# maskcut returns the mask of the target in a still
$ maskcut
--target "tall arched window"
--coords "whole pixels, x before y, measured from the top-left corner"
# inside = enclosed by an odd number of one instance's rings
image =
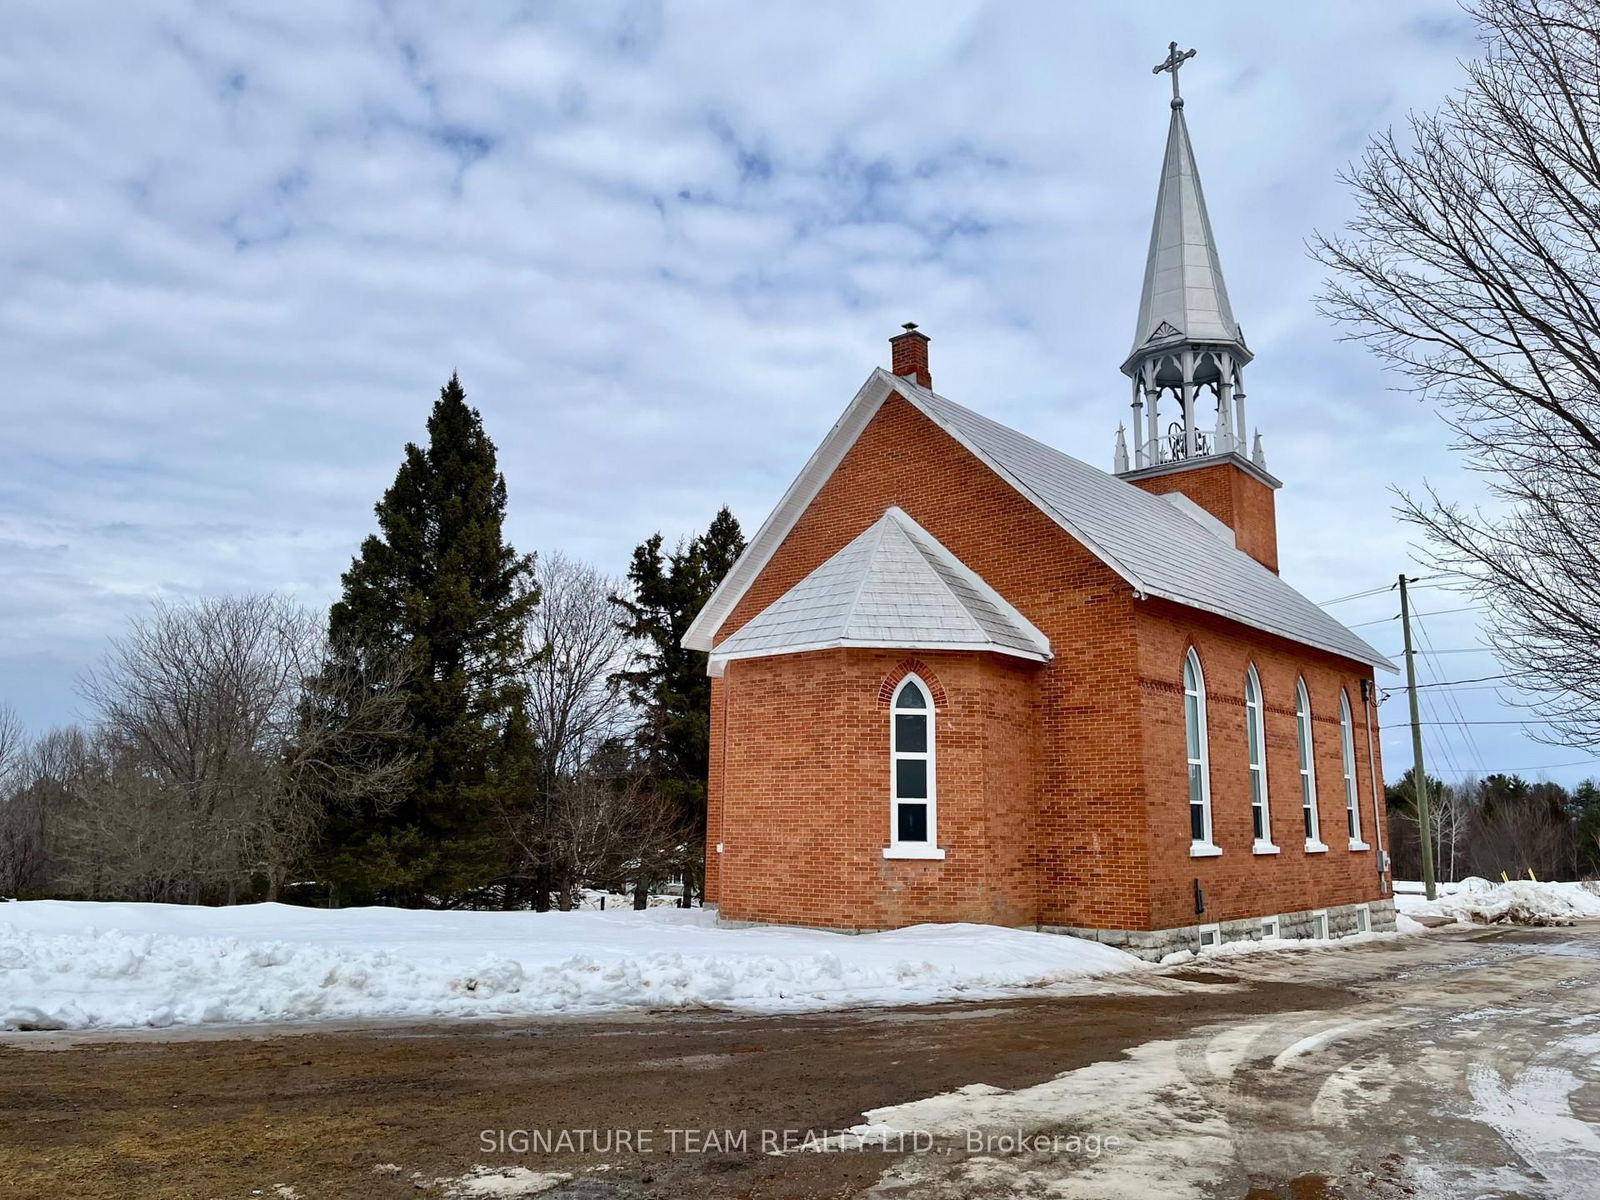
[[[1189,801],[1191,825],[1192,852],[1216,852],[1212,842],[1212,826],[1205,682],[1197,652],[1191,647],[1186,657],[1183,672]]]
[[[1320,840],[1319,814],[1317,810],[1314,747],[1311,706],[1303,677],[1297,681],[1296,710],[1300,777],[1306,846],[1307,852],[1319,852],[1328,849]]]
[[[1355,762],[1352,715],[1347,693],[1341,688],[1340,703],[1340,721],[1342,764],[1347,816],[1347,828],[1350,850],[1367,849],[1361,837],[1358,789]]]
[[[945,857],[936,845],[936,789],[934,711],[931,693],[920,677],[908,675],[895,692],[891,708],[890,752],[891,784],[891,845],[884,851],[886,857]]]
[[[1270,823],[1264,708],[1263,696],[1258,675],[1253,663],[1248,666],[1245,684],[1245,712],[1250,779],[1254,849],[1255,853],[1273,853],[1277,848],[1272,843]]]

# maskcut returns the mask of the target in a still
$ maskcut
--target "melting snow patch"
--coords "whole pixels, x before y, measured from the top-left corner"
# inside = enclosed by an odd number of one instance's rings
[[[571,1179],[571,1174],[562,1172],[539,1172],[523,1167],[511,1167],[493,1168],[479,1165],[463,1176],[452,1178],[439,1178],[419,1183],[419,1186],[430,1186],[443,1189],[446,1196],[454,1199],[481,1198],[496,1200],[540,1195]]]
[[[1486,924],[1503,923],[1534,926],[1568,925],[1579,919],[1600,918],[1600,888],[1588,883],[1515,880],[1496,884],[1476,876],[1455,883],[1439,885],[1437,900],[1429,901],[1412,889],[1421,885],[1396,882],[1396,902],[1401,917],[1436,916],[1467,923]]]
[[[1040,987],[1083,988],[1086,979],[1148,968],[1122,950],[1066,936],[972,924],[928,925],[860,936],[789,928],[723,929],[709,911],[666,908],[596,912],[436,912],[375,908],[320,910],[266,903],[225,908],[39,901],[0,906],[0,1029],[75,1029],[344,1019],[518,1016],[627,1009],[706,1007],[772,1012],[992,998]]]

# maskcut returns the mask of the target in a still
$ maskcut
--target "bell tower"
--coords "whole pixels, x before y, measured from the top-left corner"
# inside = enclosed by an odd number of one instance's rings
[[[1151,493],[1181,492],[1234,530],[1236,546],[1277,571],[1274,493],[1282,484],[1266,471],[1260,435],[1248,438],[1243,370],[1254,358],[1232,313],[1185,118],[1178,77],[1181,66],[1197,53],[1171,43],[1167,58],[1152,69],[1172,76],[1171,114],[1132,350],[1120,369],[1132,382],[1132,462],[1126,428],[1118,428],[1114,473]]]

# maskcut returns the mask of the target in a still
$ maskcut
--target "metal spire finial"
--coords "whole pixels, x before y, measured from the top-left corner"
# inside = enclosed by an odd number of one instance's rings
[[[1167,71],[1171,71],[1173,96],[1171,103],[1172,108],[1182,108],[1184,103],[1180,95],[1178,73],[1183,63],[1197,54],[1193,48],[1180,52],[1176,40],[1169,44],[1169,55],[1164,61],[1152,68],[1153,73],[1157,74]]]

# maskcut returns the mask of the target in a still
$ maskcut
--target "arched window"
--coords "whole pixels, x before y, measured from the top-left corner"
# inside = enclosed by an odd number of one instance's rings
[[[1270,853],[1276,850],[1271,837],[1269,805],[1264,704],[1259,678],[1253,663],[1247,667],[1245,686],[1245,712],[1250,779],[1254,849],[1258,853]]]
[[[1312,715],[1308,692],[1303,677],[1297,681],[1296,700],[1296,713],[1300,776],[1306,847],[1309,852],[1325,851],[1327,847],[1320,841],[1320,830],[1316,799],[1316,787]]]
[[[931,693],[919,676],[907,676],[895,693],[891,708],[891,845],[885,852],[886,857],[944,857],[936,845],[936,792],[934,711]]]
[[[1340,705],[1340,720],[1342,764],[1347,816],[1347,830],[1351,850],[1366,849],[1361,837],[1358,789],[1355,764],[1352,715],[1347,693],[1341,688]]]
[[[1183,673],[1189,800],[1191,827],[1192,851],[1214,852],[1212,841],[1212,827],[1205,683],[1197,652],[1191,647],[1186,656]]]

